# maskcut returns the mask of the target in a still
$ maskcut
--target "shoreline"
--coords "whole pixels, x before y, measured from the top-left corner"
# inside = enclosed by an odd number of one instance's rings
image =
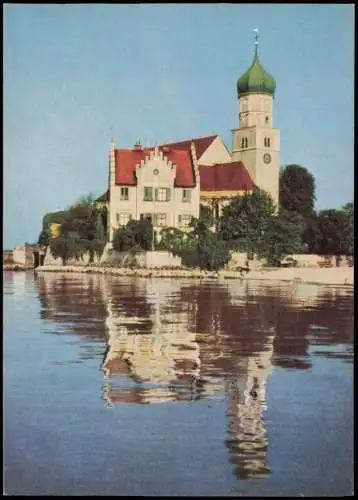
[[[266,268],[250,271],[246,274],[239,271],[233,271],[221,270],[217,272],[194,269],[185,269],[135,268],[135,269],[100,266],[66,266],[48,265],[38,267],[33,270],[37,273],[46,272],[85,273],[100,274],[118,276],[140,277],[151,278],[173,278],[220,279],[259,280],[286,281],[290,282],[320,285],[348,286],[351,287],[354,285],[354,267],[314,268]]]
[[[16,271],[14,272],[21,271],[25,271],[34,270],[34,267],[32,266],[28,266],[21,264],[3,264],[3,271]]]

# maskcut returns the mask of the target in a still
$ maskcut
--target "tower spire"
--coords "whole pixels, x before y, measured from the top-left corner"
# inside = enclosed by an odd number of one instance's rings
[[[258,28],[254,28],[253,30],[255,33],[255,51],[254,53],[256,59],[258,57],[258,53],[259,37],[259,32]]]

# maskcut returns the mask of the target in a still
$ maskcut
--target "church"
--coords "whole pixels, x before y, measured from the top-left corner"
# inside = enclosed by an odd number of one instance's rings
[[[253,190],[255,186],[268,192],[278,206],[280,153],[279,130],[273,127],[273,101],[277,84],[274,79],[264,68],[259,60],[258,49],[258,39],[256,34],[254,57],[251,65],[237,81],[237,93],[239,106],[238,127],[232,130],[232,144],[230,152],[219,135],[190,139],[168,144],[145,147],[138,142],[130,149],[117,148],[112,138],[109,153],[108,191],[96,200],[98,205],[105,205],[108,211],[109,233],[110,243],[116,228],[125,226],[130,219],[149,218],[157,231],[164,227],[175,227],[183,229],[189,226],[192,218],[199,216],[200,204],[207,205],[212,208],[216,217],[220,216],[222,207],[234,197]]]

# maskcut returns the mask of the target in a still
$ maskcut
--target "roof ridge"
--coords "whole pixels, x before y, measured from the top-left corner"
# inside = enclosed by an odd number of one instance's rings
[[[183,140],[168,142],[162,144],[164,145],[177,144],[189,142],[195,141],[203,139],[207,139],[212,138],[219,136],[219,134],[210,134],[212,135],[207,135],[199,137],[193,138],[183,139]]]

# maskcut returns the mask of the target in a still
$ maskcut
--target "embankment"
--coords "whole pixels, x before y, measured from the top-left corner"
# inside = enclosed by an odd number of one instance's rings
[[[353,286],[354,282],[354,267],[317,268],[264,268],[243,274],[237,271],[228,271],[222,270],[218,272],[203,271],[198,269],[162,269],[158,268],[148,269],[139,268],[135,269],[95,266],[53,266],[49,265],[39,267],[35,270],[37,273],[46,272],[87,273],[92,273],[121,276],[128,276],[162,278],[200,278],[224,279],[269,280],[299,282],[327,285],[344,285]]]

